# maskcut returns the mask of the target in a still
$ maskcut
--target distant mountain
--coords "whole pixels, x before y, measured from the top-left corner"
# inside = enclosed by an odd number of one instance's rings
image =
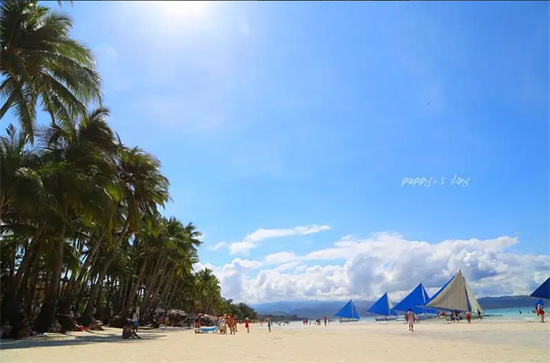
[[[295,315],[312,319],[325,316],[332,317],[347,301],[286,301],[258,304],[252,306],[259,314],[286,315]],[[504,296],[500,297],[489,297],[479,298],[478,301],[483,309],[493,309],[534,306],[535,302],[540,299],[525,296]],[[374,302],[362,300],[357,301],[353,300],[360,316],[370,316],[367,312]],[[544,300],[545,306],[550,306],[550,301]]]
[[[326,316],[331,317],[343,307],[348,301],[284,301],[282,302],[266,303],[253,305],[253,307],[259,314],[288,315],[295,315],[312,319]],[[354,301],[355,304],[360,316],[367,316],[366,310],[374,303],[370,301]]]

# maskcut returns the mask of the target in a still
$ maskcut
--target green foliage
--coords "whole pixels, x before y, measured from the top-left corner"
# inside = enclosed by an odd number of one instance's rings
[[[72,20],[64,14],[52,10],[34,1],[2,1],[0,8],[0,99],[5,100],[0,109],[0,121],[9,110],[13,109],[25,133],[32,139],[35,129],[36,108],[39,102],[43,110],[51,115],[52,121],[69,122],[79,115],[86,114],[86,105],[91,101],[101,101],[101,80],[95,69],[95,64],[91,51],[84,45],[69,37],[69,31],[72,26]]]
[[[0,120],[10,109],[18,117],[19,129],[9,124],[6,135],[0,138],[0,251],[1,325],[9,320],[14,338],[28,334],[30,324],[42,331],[48,331],[58,316],[69,314],[72,305],[86,321],[93,315],[98,318],[128,315],[133,308],[139,307],[142,319],[153,316],[158,308],[170,308],[214,314],[230,311],[242,319],[256,315],[245,303],[233,304],[222,299],[219,281],[208,268],[193,274],[193,266],[198,260],[201,232],[191,223],[185,224],[175,218],[161,217],[160,210],[169,199],[169,180],[160,172],[161,164],[154,156],[139,148],[125,146],[108,124],[109,109],[101,107],[87,111],[88,102],[100,99],[100,78],[94,69],[95,62],[88,48],[69,37],[72,19],[34,1],[1,1],[0,9]],[[38,102],[51,118],[49,126],[38,128],[34,127]]]

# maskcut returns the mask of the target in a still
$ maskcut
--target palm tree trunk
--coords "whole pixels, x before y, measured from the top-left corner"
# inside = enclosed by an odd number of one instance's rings
[[[51,283],[43,305],[42,306],[40,313],[35,322],[35,329],[40,333],[48,331],[56,319],[56,307],[58,298],[58,294],[62,271],[63,263],[64,238],[65,234],[65,227],[64,224],[56,242],[56,257],[52,273]]]
[[[6,308],[2,315],[3,320],[5,315],[12,326],[11,336],[18,337],[19,331],[27,327],[27,323],[20,313],[21,307],[21,296],[22,291],[21,284],[23,276],[28,274],[38,254],[39,248],[39,244],[43,236],[45,228],[45,224],[41,223],[35,232],[33,237],[26,250],[20,265],[14,276],[8,284],[8,287],[6,299]]]
[[[167,306],[171,306],[174,296],[176,293],[178,289],[179,285],[179,281],[174,284],[174,288],[168,299],[167,304]]]
[[[72,294],[74,287],[80,285],[84,277],[89,273],[88,270],[95,258],[99,250],[99,248],[106,234],[106,230],[104,230],[102,234],[96,239],[90,251],[90,252],[86,258],[84,263],[77,278],[75,273],[75,276],[71,276],[71,280],[69,282],[69,286],[67,290],[67,294]]]
[[[165,274],[163,278],[161,278],[160,283],[158,283],[155,289],[155,291],[153,295],[153,302],[156,304],[161,300],[158,295],[160,290],[163,285],[165,285],[166,280],[173,274],[173,270],[175,270],[175,268],[174,267],[171,271],[171,274],[170,272]],[[152,306],[155,307],[157,306]]]
[[[32,312],[32,308],[35,294],[36,290],[37,281],[39,273],[39,269],[35,267],[30,272],[31,276],[30,283],[30,288],[27,293],[26,302],[26,308],[25,310],[27,315],[30,315]]]
[[[108,269],[110,266],[116,255],[116,253],[112,253],[107,260],[105,264],[100,272],[98,279],[96,283],[92,285],[91,290],[90,296],[86,306],[85,310],[87,314],[91,314],[93,302],[95,302],[95,300],[99,291],[99,288],[103,281]]]
[[[147,311],[148,308],[152,300],[156,298],[156,293],[154,294],[151,293],[155,286],[159,287],[159,284],[157,284],[157,281],[168,262],[168,258],[159,258],[158,263],[157,261],[156,271],[154,271],[152,280],[146,290],[146,295],[144,299],[144,303],[143,311]],[[158,293],[158,288],[156,290]]]
[[[137,279],[131,288],[127,298],[125,303],[127,304],[123,305],[123,309],[125,312],[129,308],[133,307],[134,300],[140,283],[144,275],[147,263],[147,259],[145,258],[141,265],[139,274]]]
[[[40,224],[35,233],[25,252],[24,256],[20,265],[10,285],[10,295],[16,295],[17,290],[18,290],[23,277],[30,269],[38,252],[39,243],[43,236],[45,228],[45,224]]]

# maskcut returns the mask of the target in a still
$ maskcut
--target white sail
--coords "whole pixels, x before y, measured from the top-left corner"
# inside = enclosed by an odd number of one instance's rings
[[[469,311],[477,311],[479,308],[481,312],[481,308],[460,270],[448,285],[432,300],[426,306],[430,307],[450,310]]]
[[[472,313],[473,312],[477,312],[478,309],[480,312],[484,312],[483,311],[481,307],[471,290],[469,285],[465,279],[464,279],[466,290],[467,295],[470,305]]]

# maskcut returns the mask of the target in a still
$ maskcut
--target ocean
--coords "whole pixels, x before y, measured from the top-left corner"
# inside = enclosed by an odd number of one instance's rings
[[[519,322],[530,321],[538,321],[539,317],[534,312],[534,306],[527,307],[520,307],[497,309],[488,309],[484,310],[485,317],[484,318],[485,321],[504,322],[504,321],[511,322],[515,321]],[[392,321],[388,322],[377,322],[373,316],[369,317],[361,317],[359,323],[374,323],[383,324],[392,323]],[[302,322],[292,322],[290,327],[295,328],[302,326]],[[397,321],[402,322],[404,321],[403,316],[399,316]],[[476,314],[472,314],[472,320],[475,320],[477,316]],[[358,324],[356,323],[342,323],[343,328],[347,324]],[[337,323],[340,325],[338,320],[334,319],[333,323]],[[310,319],[313,326],[314,320]]]
[[[540,318],[534,312],[534,305],[529,307],[517,307],[513,308],[493,309],[484,310],[484,314],[495,315],[502,315],[500,316],[488,316],[487,319],[496,320],[517,321],[536,320]]]

